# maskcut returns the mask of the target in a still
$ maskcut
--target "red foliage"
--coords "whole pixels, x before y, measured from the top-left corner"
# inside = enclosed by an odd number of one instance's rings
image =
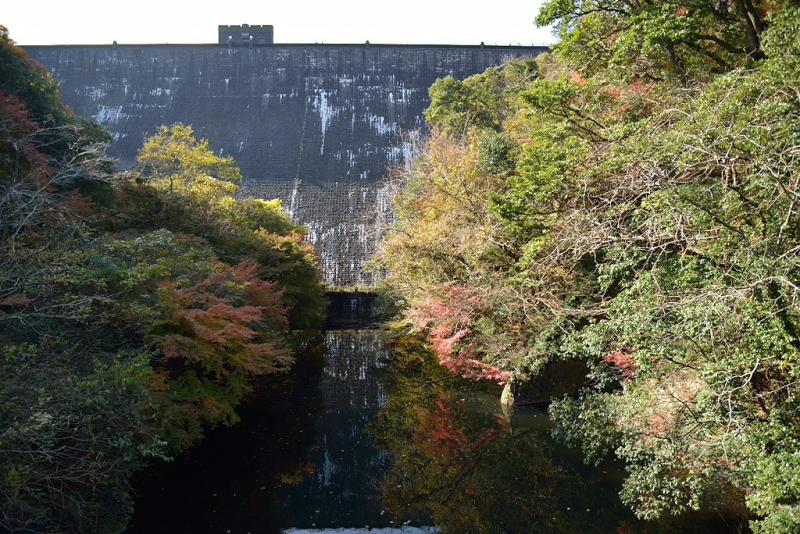
[[[36,136],[40,129],[39,124],[32,119],[25,105],[19,97],[0,92],[0,163],[3,171],[11,175],[26,175],[31,177],[37,187],[46,186],[46,180],[50,173],[47,157],[40,152]]]
[[[642,96],[646,96],[650,94],[655,86],[655,83],[644,83],[635,79],[626,86],[629,92],[635,95]]]
[[[14,95],[6,95],[0,91],[0,110],[2,110],[2,115],[0,115],[0,128],[4,135],[13,136],[17,138],[23,139],[33,134],[39,129],[39,125],[32,119],[26,107],[20,98]]]
[[[475,343],[468,338],[472,334],[471,325],[481,311],[481,298],[468,288],[462,287],[450,287],[447,292],[447,300],[432,298],[414,311],[412,319],[416,327],[429,329],[428,337],[433,349],[441,364],[450,371],[469,379],[494,381],[503,384],[509,379],[510,373],[481,361]]]
[[[601,92],[615,99],[619,99],[623,93],[622,87],[611,85],[601,87]]]
[[[571,73],[570,71],[570,79],[575,83],[580,86],[584,86],[586,83],[586,79],[581,74],[576,71],[572,71]]]
[[[22,293],[16,293],[0,299],[0,307],[19,307],[26,306],[32,303],[34,300],[27,296]]]
[[[33,303],[33,299],[21,293],[16,293],[0,298],[0,316],[5,315],[7,312],[2,309],[4,308],[9,309],[24,308]]]
[[[233,268],[223,266],[216,272],[192,286],[177,288],[171,283],[163,287],[175,306],[174,319],[179,326],[178,331],[157,338],[157,343],[167,359],[179,359],[198,364],[219,378],[230,372],[243,372],[256,375],[279,370],[292,361],[289,354],[283,349],[263,340],[264,330],[289,328],[281,290],[258,277],[258,264],[248,260]]]
[[[657,413],[647,417],[647,425],[643,435],[647,436],[664,435],[672,424],[667,414]]]
[[[90,201],[85,197],[76,191],[73,191],[68,194],[64,195],[61,200],[61,204],[66,208],[68,212],[74,216],[81,217],[85,217],[92,214],[94,210]]]
[[[619,372],[623,379],[629,379],[635,374],[637,365],[635,360],[630,353],[619,350],[610,353],[603,357],[603,362],[615,367]]]
[[[637,102],[643,97],[649,96],[655,85],[651,83],[643,83],[639,81],[634,81],[621,85],[605,85],[600,88],[600,92],[614,100],[619,105],[617,113],[627,113],[633,109],[638,109]]]

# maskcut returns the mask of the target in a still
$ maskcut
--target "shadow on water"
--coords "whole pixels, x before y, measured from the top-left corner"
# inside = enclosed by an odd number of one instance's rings
[[[372,437],[363,430],[385,402],[385,395],[377,377],[377,369],[388,365],[388,355],[381,331],[372,329],[355,330],[328,330],[316,345],[297,357],[297,364],[285,377],[272,377],[255,400],[242,410],[242,422],[232,427],[218,429],[209,433],[204,441],[171,463],[155,466],[136,481],[137,498],[131,533],[179,533],[232,532],[272,533],[288,527],[309,528],[338,526],[359,527],[393,526],[393,521],[383,510],[380,482],[389,465],[388,455],[375,449]]]
[[[328,317],[326,325],[327,330],[338,329],[363,329],[377,326],[374,316],[378,296],[374,293],[359,291],[330,291],[326,294],[328,301]]]
[[[563,533],[736,532],[739,525],[725,524],[717,517],[697,517],[669,525],[640,524],[618,500],[622,471],[616,466],[585,467],[576,453],[552,441],[546,414],[531,408],[504,415],[499,407],[497,387],[464,382],[449,375],[419,343],[408,338],[387,343],[379,329],[330,330],[298,358],[292,372],[271,379],[242,411],[242,423],[210,432],[202,443],[173,462],[152,467],[136,481],[138,497],[130,533],[275,533],[290,527],[299,529],[356,528],[434,524],[447,533]]]
[[[324,368],[324,344],[318,340],[298,357],[292,370],[284,376],[274,376],[258,390],[257,398],[241,409],[241,423],[208,432],[203,442],[170,462],[153,466],[133,482],[137,495],[133,520],[129,532],[142,534],[161,533],[220,533],[231,532],[280,533],[285,514],[284,503],[287,491],[307,478],[315,468],[309,461],[309,454],[317,445],[315,426],[323,411],[322,397],[316,393]]]

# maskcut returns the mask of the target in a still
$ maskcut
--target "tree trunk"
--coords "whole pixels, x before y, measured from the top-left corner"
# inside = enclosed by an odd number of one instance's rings
[[[764,56],[761,51],[759,30],[758,27],[764,27],[757,12],[752,7],[750,0],[733,0],[743,25],[750,47],[748,53],[755,58],[760,58]]]

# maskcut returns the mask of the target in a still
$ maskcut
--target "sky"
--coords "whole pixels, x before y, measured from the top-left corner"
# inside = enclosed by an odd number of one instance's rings
[[[543,0],[490,0],[482,2],[463,0],[262,0],[192,0],[35,0],[21,1],[0,0],[0,24],[8,28],[12,39],[22,45],[45,44],[109,44],[115,40],[120,44],[157,43],[212,43],[217,41],[217,24],[271,24],[275,26],[275,43],[361,43],[368,40],[372,43],[499,44],[553,44],[554,38],[549,28],[537,28],[534,19]]]

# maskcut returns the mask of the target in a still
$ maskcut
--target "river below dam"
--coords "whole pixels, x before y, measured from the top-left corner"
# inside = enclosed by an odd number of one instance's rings
[[[546,412],[528,407],[504,414],[498,401],[499,391],[495,385],[467,383],[445,372],[419,342],[412,339],[389,339],[378,329],[329,330],[299,356],[292,372],[270,380],[241,412],[241,423],[211,431],[203,442],[171,462],[151,467],[135,481],[137,497],[130,533],[252,534],[271,533],[308,534],[372,532],[376,534],[482,533],[541,533],[738,532],[744,528],[711,514],[685,519],[679,524],[642,524],[620,503],[618,495],[624,472],[616,465],[584,466],[579,453],[553,441]]]

